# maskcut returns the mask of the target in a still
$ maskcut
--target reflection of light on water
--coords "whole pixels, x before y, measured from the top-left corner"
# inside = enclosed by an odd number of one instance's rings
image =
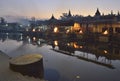
[[[23,37],[22,34],[20,34],[20,38],[22,41]]]
[[[37,40],[36,39],[36,37],[33,37],[33,41]]]
[[[29,37],[28,40],[29,44],[31,41],[31,39]]]
[[[35,29],[31,30],[34,32],[35,32]]]
[[[40,45],[41,44],[40,39],[36,42]]]
[[[26,31],[29,31],[27,28]]]
[[[79,79],[81,77],[77,75],[76,78]]]
[[[29,36],[26,37],[29,38]]]
[[[104,50],[104,53],[107,54],[109,52],[106,50]]]
[[[107,35],[108,33],[107,29],[106,31],[103,32],[104,35]]]
[[[69,33],[70,31],[71,30],[67,30],[66,33]]]
[[[70,43],[67,43],[68,46],[70,46]]]
[[[40,32],[40,29],[37,30]]]
[[[79,47],[75,42],[73,46],[75,47],[73,48],[79,48]]]
[[[58,46],[58,41],[54,41],[55,46]]]
[[[7,36],[9,33],[6,33]]]
[[[55,34],[56,33],[58,32],[58,28],[56,26],[54,29]]]
[[[83,32],[81,29],[79,33],[82,34]]]
[[[83,46],[78,46],[81,48],[83,48]]]

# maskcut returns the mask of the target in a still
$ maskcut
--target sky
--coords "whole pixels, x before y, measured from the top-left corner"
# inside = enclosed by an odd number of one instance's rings
[[[72,15],[77,15],[75,14],[86,16],[91,15],[92,17],[95,13],[98,7],[100,11],[100,12],[106,14],[112,13],[111,12],[112,9],[113,11],[113,13],[117,14],[118,11],[120,11],[120,0],[0,0],[0,17],[3,16],[17,16],[32,17],[44,19],[48,19],[50,18],[52,14],[57,18],[61,18],[59,17],[63,14],[61,13],[68,13],[69,9],[71,11]]]

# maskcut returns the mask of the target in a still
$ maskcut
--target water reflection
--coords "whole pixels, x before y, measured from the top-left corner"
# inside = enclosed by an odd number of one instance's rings
[[[95,43],[91,44],[87,44],[79,42],[75,42],[71,41],[73,42],[68,41],[64,41],[64,42],[59,40],[58,42],[57,40],[57,46],[56,44],[56,40],[52,42],[55,44],[51,44],[54,49],[54,51],[59,52],[63,54],[65,54],[73,56],[78,58],[79,59],[90,62],[103,66],[113,69],[116,68],[112,65],[111,61],[114,60],[120,60],[120,51],[119,47],[114,47],[113,45],[105,44],[93,44]]]
[[[114,60],[120,60],[120,50],[119,46],[110,44],[103,44],[99,43],[97,44],[91,43],[93,44],[77,41],[61,40],[51,40],[47,39],[46,41],[43,39],[37,36],[24,36],[21,34],[20,33],[16,34],[14,34],[4,33],[0,35],[0,40],[3,42],[7,40],[8,39],[10,39],[18,41],[23,41],[23,45],[27,43],[30,44],[38,46],[42,46],[46,43],[50,44],[52,47],[54,51],[59,52],[62,54],[65,54],[76,57],[79,59],[86,61],[87,61],[100,65],[105,66],[112,69],[115,68],[112,64],[111,61]]]
[[[13,34],[11,33],[12,34],[6,33],[8,34],[4,33],[0,33],[0,39],[3,43],[4,42],[8,39],[19,41],[23,41],[24,44],[26,44],[26,43],[35,45],[40,46],[44,45],[45,42],[46,41],[41,38],[37,36],[24,36],[20,33]]]
[[[66,39],[60,40],[56,40],[48,39],[47,37],[47,40],[37,36],[26,36],[18,34],[14,35],[15,34],[1,34],[0,37],[0,42],[1,40],[3,44],[1,45],[5,45],[4,42],[7,44],[9,44],[4,41],[7,41],[8,43],[7,39],[11,39],[14,40],[15,44],[13,49],[16,49],[15,51],[14,50],[7,53],[11,54],[11,56],[29,53],[38,53],[43,54],[44,58],[44,62],[45,70],[44,68],[45,79],[47,79],[49,81],[75,81],[73,80],[89,81],[89,79],[87,78],[91,77],[90,81],[99,81],[97,80],[106,81],[112,81],[111,77],[112,78],[118,80],[120,79],[118,75],[119,75],[119,72],[118,72],[120,65],[119,66],[120,54],[120,47],[117,45],[108,44],[98,43],[100,44],[92,43],[88,43],[77,41],[70,41]],[[15,45],[19,43],[21,43],[17,46],[21,48],[20,49],[15,46]],[[9,48],[6,47],[6,49],[11,49],[10,43]],[[47,43],[48,45],[43,45]],[[92,73],[93,73],[93,75],[89,74]],[[111,76],[109,79],[108,76]],[[100,66],[102,67],[97,67]],[[88,68],[89,66],[89,70]],[[54,49],[51,49],[52,48]]]

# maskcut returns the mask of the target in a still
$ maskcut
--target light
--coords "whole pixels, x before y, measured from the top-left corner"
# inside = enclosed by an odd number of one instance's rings
[[[80,26],[80,24],[78,23],[74,23],[74,27],[75,27],[79,28]]]
[[[78,32],[81,34],[84,32],[81,30]]]
[[[39,46],[41,43],[40,38],[37,42]]]
[[[20,27],[23,27],[23,25],[20,25]]]
[[[37,40],[36,39],[36,37],[33,37],[33,41]]]
[[[40,29],[37,30],[40,32]]]
[[[107,54],[109,52],[106,50],[104,50],[104,53]]]
[[[4,25],[7,27],[8,25],[9,24]]]
[[[35,32],[35,29],[31,30],[34,32]]]
[[[30,25],[31,24],[28,24],[28,28]]]
[[[69,33],[70,31],[71,30],[67,30],[66,33]]]
[[[56,26],[54,29],[55,34],[56,33],[58,32],[58,28]]]
[[[83,48],[83,46],[80,46],[80,48]]]
[[[27,29],[26,27],[26,31],[30,31]]]
[[[25,37],[28,39],[29,37],[30,36]]]
[[[55,46],[58,46],[58,41],[54,41]]]
[[[79,47],[75,42],[73,46],[75,47],[73,48],[79,48]]]
[[[67,43],[68,46],[70,46],[70,43]]]
[[[109,34],[108,33],[108,31],[106,30],[102,33],[105,35]]]
[[[31,41],[31,39],[29,37],[28,40],[29,44]]]

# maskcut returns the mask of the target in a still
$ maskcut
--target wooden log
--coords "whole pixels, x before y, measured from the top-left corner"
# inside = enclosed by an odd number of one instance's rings
[[[10,59],[9,65],[10,69],[14,71],[19,72],[24,75],[32,76],[36,77],[43,78],[44,73],[43,68],[43,59],[42,55],[38,54],[27,54],[29,55],[24,55],[14,58]]]

